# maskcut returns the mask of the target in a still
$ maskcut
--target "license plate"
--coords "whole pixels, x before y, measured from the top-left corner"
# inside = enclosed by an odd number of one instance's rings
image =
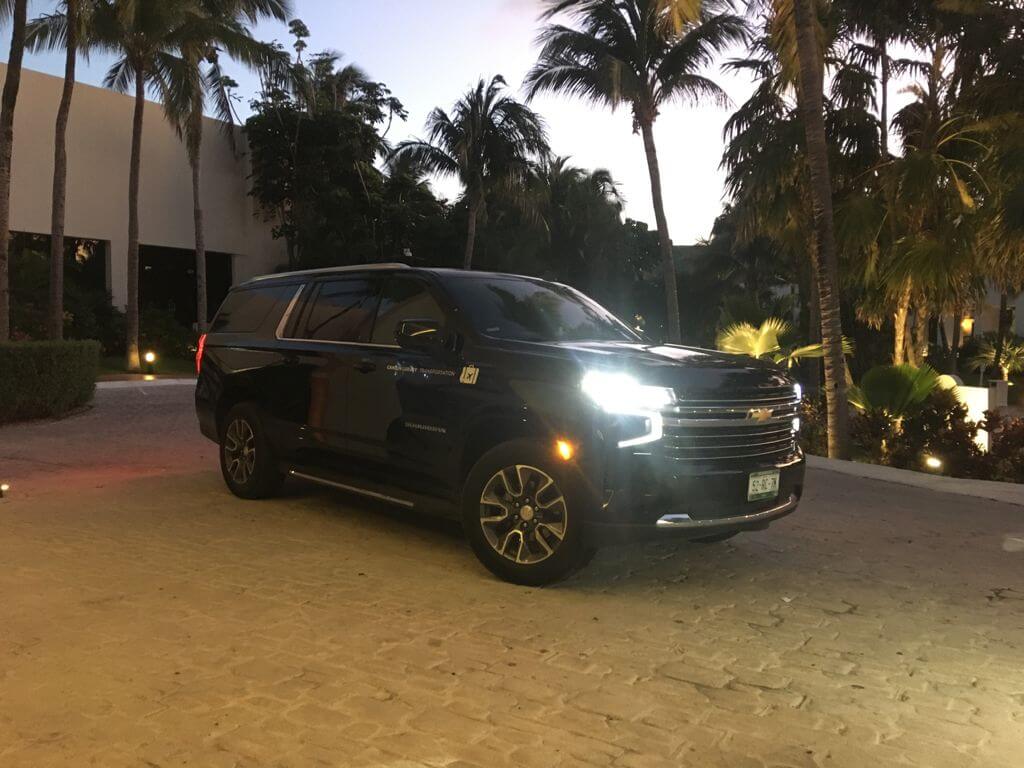
[[[780,470],[772,470],[761,472],[753,473],[749,475],[748,487],[748,501],[756,501],[776,498],[779,494],[780,478]]]

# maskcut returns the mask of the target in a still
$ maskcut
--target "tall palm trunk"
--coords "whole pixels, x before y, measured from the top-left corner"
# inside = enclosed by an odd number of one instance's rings
[[[929,350],[929,331],[930,319],[927,313],[922,309],[923,303],[917,305],[915,309],[914,341],[912,345],[911,363],[916,367],[920,367],[926,363]]]
[[[880,139],[881,153],[883,160],[888,158],[888,133],[889,129],[888,116],[888,89],[890,77],[890,64],[886,39],[882,37],[879,42],[879,47],[881,62],[881,87],[880,110]]]
[[[145,73],[142,66],[136,65],[136,87],[130,162],[128,198],[128,242],[127,265],[126,348],[126,365],[129,371],[137,371],[141,369],[139,346],[140,315],[139,308],[139,222],[138,217],[140,176],[141,170],[141,149],[145,100]]]
[[[659,163],[653,133],[653,121],[649,119],[641,119],[640,124],[649,172],[653,203],[659,236],[659,243],[662,262],[663,279],[665,288],[668,329],[668,341],[678,344],[681,340],[681,328],[675,267],[672,250],[672,243],[670,238],[664,206]]]
[[[66,136],[76,75],[78,11],[78,0],[66,0],[67,27],[65,73],[62,93],[55,121],[54,163],[51,218],[49,318],[49,334],[52,339],[63,339],[64,242],[67,165]]]
[[[894,365],[901,365],[906,361],[907,338],[907,331],[912,290],[912,284],[909,277],[905,282],[900,294],[894,319],[894,337],[893,360]]]
[[[469,205],[469,219],[468,223],[466,245],[463,266],[464,270],[470,270],[472,267],[479,213],[482,206],[482,194],[475,192],[470,194]]]
[[[208,321],[207,290],[207,268],[203,214],[201,203],[201,172],[202,112],[194,110],[190,117],[193,142],[189,149],[189,157],[192,179],[193,206],[195,239],[197,319],[197,326],[199,333],[205,333]]]
[[[10,201],[11,167],[14,132],[14,115],[20,83],[22,61],[24,52],[27,17],[27,0],[14,0],[13,8],[11,44],[5,81],[0,106],[0,342],[10,340],[9,255],[10,249]]]
[[[818,47],[811,0],[794,0],[801,92],[800,106],[804,123],[817,244],[813,266],[818,286],[824,355],[828,427],[828,448],[830,458],[849,458],[848,409],[844,359],[842,349],[842,326],[837,292],[838,272],[833,216],[831,184],[824,119],[822,53]]]

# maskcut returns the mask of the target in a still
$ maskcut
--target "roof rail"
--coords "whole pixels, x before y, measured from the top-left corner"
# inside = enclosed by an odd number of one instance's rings
[[[303,276],[314,276],[320,274],[340,273],[358,271],[396,269],[411,269],[409,265],[402,263],[395,262],[391,263],[374,263],[355,265],[330,267],[270,274],[254,277],[245,282],[252,283],[267,280]]]

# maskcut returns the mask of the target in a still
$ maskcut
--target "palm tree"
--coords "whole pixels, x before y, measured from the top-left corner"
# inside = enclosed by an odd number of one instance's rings
[[[168,84],[172,89],[164,97],[165,113],[185,144],[191,173],[195,240],[197,325],[200,334],[205,332],[208,320],[206,251],[201,196],[201,151],[203,136],[203,115],[208,97],[212,100],[217,116],[223,123],[230,142],[234,144],[234,113],[226,85],[229,81],[221,69],[219,56],[223,50],[237,61],[252,67],[266,67],[274,54],[273,48],[254,39],[246,25],[268,16],[284,22],[291,11],[289,0],[202,0],[202,13],[194,16],[178,31],[181,66],[174,69],[174,76]]]
[[[27,18],[27,0],[3,0],[0,4],[0,21],[10,18],[12,22],[12,34],[6,74],[0,106],[0,343],[10,339],[10,298],[8,280],[9,257],[11,164],[14,134],[14,115],[20,84],[22,62],[25,46]]]
[[[729,100],[720,87],[701,73],[726,46],[747,40],[747,27],[742,17],[723,11],[727,4],[716,0],[705,0],[699,13],[693,4],[651,0],[549,0],[543,18],[550,19],[566,11],[579,28],[550,22],[538,37],[542,47],[537,63],[527,76],[526,85],[530,98],[547,91],[575,96],[614,109],[622,105],[632,109],[634,130],[641,134],[645,149],[659,239],[666,296],[669,340],[678,343],[681,339],[676,273],[662,192],[661,175],[653,128],[662,107],[675,99],[696,103],[707,99],[722,105]]]
[[[464,187],[469,216],[464,261],[465,270],[472,267],[478,221],[485,207],[487,194],[499,186],[514,187],[522,184],[534,158],[542,157],[549,152],[543,120],[528,107],[504,93],[505,81],[499,74],[488,83],[482,79],[456,103],[450,115],[438,107],[428,117],[426,125],[427,139],[400,142],[393,155],[393,162],[407,162],[429,173],[457,177]]]
[[[986,339],[979,344],[978,353],[968,362],[972,370],[982,371],[992,368],[998,369],[1004,380],[1008,380],[1012,374],[1019,373],[1024,370],[1024,344],[1012,338],[1003,340],[1002,350],[998,349],[998,340]]]
[[[93,47],[118,57],[103,80],[105,85],[121,92],[134,91],[135,104],[133,118],[128,187],[126,341],[126,367],[133,371],[140,370],[139,341],[139,186],[141,171],[141,155],[146,93],[148,87],[162,95],[181,90],[180,84],[174,85],[171,80],[182,75],[184,68],[180,50],[184,29],[204,17],[204,9],[194,0],[162,0],[158,2],[134,2],[130,0],[97,0],[92,14],[91,35]]]
[[[832,184],[825,127],[823,86],[824,72],[824,58],[813,0],[792,0],[797,54],[799,65],[799,103],[806,136],[806,150],[810,181],[809,185],[817,243],[812,261],[816,281],[822,332],[822,342],[825,348],[824,362],[828,423],[829,457],[843,459],[849,458],[848,413],[845,364],[842,343],[843,336],[838,293],[838,268],[832,204]]]
[[[43,15],[30,22],[27,32],[27,44],[31,50],[52,49],[63,46],[65,53],[65,71],[63,87],[55,121],[54,162],[51,216],[49,324],[49,337],[59,340],[63,338],[63,293],[67,167],[66,136],[75,84],[77,58],[80,49],[86,50],[88,45],[88,20],[92,0],[63,0],[64,13]]]

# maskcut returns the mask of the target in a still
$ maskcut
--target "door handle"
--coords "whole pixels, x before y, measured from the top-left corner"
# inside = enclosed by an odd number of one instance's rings
[[[355,364],[354,369],[361,373],[370,373],[376,370],[377,367],[375,362],[369,359],[364,358]]]

